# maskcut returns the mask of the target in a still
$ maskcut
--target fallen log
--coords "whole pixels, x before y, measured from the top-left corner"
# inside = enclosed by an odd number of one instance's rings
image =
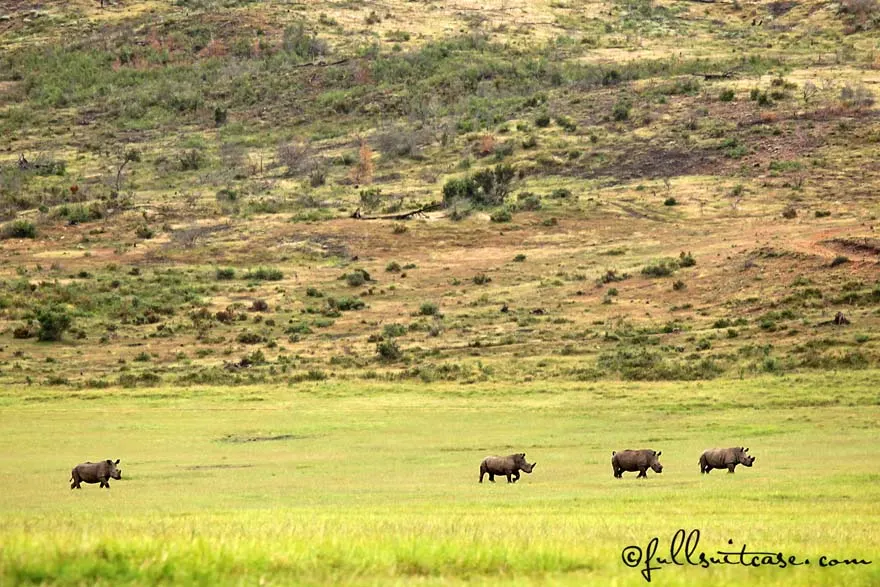
[[[379,215],[362,215],[359,207],[350,217],[354,219],[367,220],[403,220],[411,218],[415,216],[425,216],[427,212],[437,210],[442,208],[442,204],[438,202],[433,202],[420,208],[403,213]]]

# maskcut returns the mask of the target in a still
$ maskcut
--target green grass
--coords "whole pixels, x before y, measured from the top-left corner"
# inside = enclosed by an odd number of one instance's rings
[[[621,564],[621,548],[657,537],[668,542],[677,528],[702,530],[700,548],[709,552],[734,544],[811,558],[813,565],[794,569],[726,567],[700,568],[665,567],[653,574],[660,585],[751,584],[872,585],[880,580],[877,566],[819,569],[818,555],[876,560],[880,494],[873,466],[878,456],[876,370],[857,373],[698,383],[484,384],[479,386],[324,382],[282,387],[116,389],[60,392],[51,389],[7,388],[0,392],[0,472],[8,482],[0,498],[0,584],[133,584],[156,583],[241,584],[347,584],[507,582],[526,584],[643,584],[640,573]],[[516,485],[477,483],[479,461],[486,455],[520,452],[539,464]],[[611,477],[611,450],[651,447],[663,451],[664,473],[639,481],[629,472],[621,481]],[[79,461],[120,457],[124,476],[107,491],[92,485],[71,492],[67,480],[70,468]],[[754,468],[700,476],[697,459],[705,447],[747,445],[757,458]]]

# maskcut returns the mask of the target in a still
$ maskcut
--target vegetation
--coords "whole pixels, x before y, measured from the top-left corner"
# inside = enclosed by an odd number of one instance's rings
[[[0,532],[0,583],[430,583],[485,582],[635,584],[644,580],[620,567],[620,537],[716,518],[719,533],[743,528],[733,511],[768,511],[747,542],[801,553],[806,542],[857,552],[876,528],[860,492],[873,484],[856,471],[873,458],[858,418],[876,416],[862,396],[880,364],[880,284],[877,273],[877,121],[877,2],[666,3],[620,0],[593,7],[570,0],[541,3],[267,2],[259,0],[124,1],[4,3],[0,12],[0,420],[20,471],[0,513],[15,514]],[[49,480],[104,442],[129,452],[131,475],[112,489],[149,484],[104,523],[84,491],[58,494]],[[773,449],[741,495],[677,477],[705,444],[748,442]],[[539,472],[500,492],[477,495],[467,451],[538,450]],[[670,443],[670,468],[638,496],[627,483],[604,487],[607,450]],[[693,575],[664,568],[671,582],[876,584],[870,569],[845,569],[838,575],[761,568]],[[823,451],[809,488],[781,460],[782,447],[803,441]],[[648,519],[602,514],[612,525],[591,523],[600,497]],[[237,461],[228,433],[246,439],[292,434],[288,440],[246,442],[253,462]],[[153,471],[172,447],[211,458]],[[359,444],[374,465],[355,464],[353,477],[323,451],[351,457]],[[619,424],[636,405],[651,423],[622,438]],[[510,522],[510,489],[537,491],[519,504],[528,515]],[[428,426],[407,405],[441,414]],[[806,519],[806,502],[835,512]],[[99,414],[94,431],[69,420]],[[862,512],[864,532],[850,529],[852,511]],[[167,443],[185,429],[195,444]],[[53,429],[38,443],[27,429]],[[55,427],[78,433],[56,443]],[[581,410],[598,428],[584,432]],[[277,523],[255,510],[280,511]],[[834,464],[855,457],[846,474]],[[717,495],[729,498],[720,519]],[[199,491],[179,493],[183,481]]]

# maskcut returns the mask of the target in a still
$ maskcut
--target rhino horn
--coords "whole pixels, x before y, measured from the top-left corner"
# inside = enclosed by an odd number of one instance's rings
[[[662,453],[662,451],[660,451],[656,453],[656,457],[657,456],[659,457]]]
[[[749,449],[747,448],[745,448],[743,452],[748,452]]]
[[[114,464],[119,464],[120,460],[121,459],[117,459]]]

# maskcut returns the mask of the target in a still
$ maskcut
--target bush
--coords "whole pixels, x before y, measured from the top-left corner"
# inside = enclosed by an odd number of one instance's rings
[[[365,282],[365,280],[362,273],[358,272],[353,272],[346,275],[346,282],[349,286],[353,287],[357,287],[362,286]]]
[[[261,267],[246,273],[244,277],[245,279],[262,281],[279,281],[283,279],[283,274],[280,270],[272,268],[263,268]]]
[[[402,352],[398,344],[393,340],[388,340],[377,343],[377,353],[380,359],[384,361],[398,361],[403,357]]]
[[[308,287],[306,290],[306,296],[309,297],[320,298],[324,295],[321,291],[314,287]]]
[[[556,199],[566,199],[572,196],[572,191],[566,188],[557,188],[551,192],[549,197]]]
[[[519,209],[529,211],[535,211],[541,208],[541,197],[531,192],[523,192],[517,195],[517,204]]]
[[[402,336],[406,334],[408,330],[407,327],[401,324],[395,324],[388,324],[384,326],[383,331],[383,336],[387,338],[392,338]]]
[[[494,206],[502,203],[509,193],[511,184],[515,176],[515,169],[510,164],[499,164],[491,169],[484,169],[469,177],[451,179],[447,181],[443,188],[443,200],[447,206],[458,200],[465,200],[481,206]]]
[[[200,150],[196,149],[191,149],[183,152],[178,155],[178,164],[180,171],[198,170],[204,165],[204,156]]]
[[[680,255],[678,263],[681,268],[691,267],[696,265],[696,262],[690,251],[686,253],[682,251]]]
[[[524,262],[526,259],[526,255],[524,254],[517,254],[513,259],[514,262]]]
[[[419,315],[428,316],[434,316],[439,314],[439,309],[438,305],[432,302],[425,302],[421,304],[419,311]]]
[[[218,268],[215,275],[217,280],[230,280],[234,279],[235,275],[235,269],[231,268]]]
[[[248,344],[257,344],[261,343],[266,342],[266,338],[258,333],[254,333],[246,331],[239,334],[236,339],[239,343]]]
[[[401,272],[401,268],[400,264],[395,261],[394,261],[387,263],[386,268],[385,267],[386,272],[397,273]]]
[[[3,226],[2,230],[0,230],[0,238],[6,239],[13,238],[35,238],[37,233],[35,223],[25,220],[16,220]]]
[[[135,234],[138,238],[147,239],[151,239],[155,236],[155,232],[145,224],[142,224],[137,227]]]
[[[366,307],[366,303],[362,300],[355,297],[349,297],[336,298],[328,298],[327,301],[328,306],[331,310],[346,311],[360,310]]]
[[[664,205],[667,206],[673,206],[677,205],[677,200],[673,197],[669,197],[664,200]]]
[[[494,212],[490,215],[490,221],[497,223],[504,223],[512,221],[512,213],[509,208],[505,207],[498,210]]]
[[[53,306],[39,309],[36,314],[36,318],[39,324],[38,339],[41,341],[57,341],[61,340],[63,333],[71,328],[72,322],[72,318],[62,306]]]
[[[492,281],[490,277],[483,273],[476,275],[471,279],[475,285],[483,285],[488,283]]]
[[[679,263],[675,259],[669,258],[666,258],[657,260],[642,268],[641,273],[646,276],[651,277],[663,277],[672,275],[679,267]]]
[[[719,100],[725,102],[730,102],[734,100],[735,94],[734,90],[730,88],[725,88],[720,92],[719,96]]]
[[[612,110],[612,116],[614,120],[619,122],[628,120],[630,116],[630,109],[631,107],[628,101],[622,100],[617,102],[614,106]]]
[[[847,263],[850,261],[848,257],[840,255],[834,258],[830,264],[830,267],[836,267]]]
[[[551,119],[548,113],[544,112],[540,112],[536,117],[534,121],[535,125],[540,128],[544,128],[550,125]]]

